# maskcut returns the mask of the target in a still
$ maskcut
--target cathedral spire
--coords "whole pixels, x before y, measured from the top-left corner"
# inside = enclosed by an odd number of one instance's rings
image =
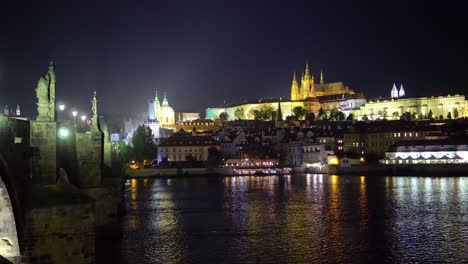
[[[310,75],[308,61],[306,61],[306,63],[305,74],[306,78]]]
[[[293,78],[291,88],[291,100],[298,100],[299,94],[299,86],[297,81],[295,71],[293,74]]]
[[[320,84],[322,84],[323,86],[324,82],[323,72],[321,69],[320,74]]]

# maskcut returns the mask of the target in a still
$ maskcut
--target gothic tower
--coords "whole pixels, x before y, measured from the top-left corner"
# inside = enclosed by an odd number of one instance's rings
[[[304,99],[308,97],[313,97],[314,89],[314,79],[313,75],[310,74],[308,63],[306,63],[305,73],[303,78],[301,81],[301,92],[302,98],[300,99]]]
[[[300,98],[298,82],[297,81],[295,71],[293,74],[293,78],[291,88],[291,100],[299,100]]]
[[[320,76],[320,85],[323,85],[324,83],[324,79],[323,72],[321,69]]]
[[[396,87],[395,83],[394,82],[391,92],[391,98],[397,98],[399,97],[397,88]]]
[[[155,91],[155,96],[153,104],[154,104],[154,109],[155,119],[159,121],[162,121],[160,120],[161,112],[161,106],[157,93],[157,91]]]

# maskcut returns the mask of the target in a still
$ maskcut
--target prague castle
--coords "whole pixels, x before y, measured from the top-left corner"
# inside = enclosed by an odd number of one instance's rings
[[[227,120],[233,120],[238,119],[240,115],[242,119],[252,120],[255,118],[251,111],[266,109],[270,109],[280,114],[283,121],[288,116],[292,116],[294,107],[301,107],[309,112],[318,113],[320,109],[326,112],[335,109],[339,109],[344,112],[349,114],[352,109],[360,106],[366,103],[364,96],[355,92],[341,82],[329,83],[325,83],[323,72],[320,73],[320,78],[319,83],[315,83],[314,77],[310,72],[308,63],[306,64],[304,73],[302,74],[300,86],[296,78],[296,74],[294,72],[291,88],[291,100],[275,99],[265,100],[261,99],[259,100],[231,106],[206,108],[206,118],[215,119],[223,112],[227,113]],[[236,116],[236,113],[242,112],[242,114]]]
[[[407,92],[400,83],[399,90],[394,83],[388,97],[371,100],[367,100],[363,94],[357,93],[341,82],[325,83],[323,72],[320,72],[320,78],[318,84],[310,71],[307,63],[304,71],[301,75],[300,85],[294,72],[290,92],[291,100],[280,100],[276,99],[260,100],[230,106],[206,108],[206,119],[217,119],[221,113],[226,113],[228,121],[239,119],[255,120],[254,112],[267,109],[282,114],[278,119],[294,115],[293,111],[294,107],[302,107],[308,112],[318,114],[321,108],[325,113],[335,109],[342,112],[347,116],[353,113],[353,118],[357,120],[375,120],[382,119],[395,120],[406,114],[410,114],[411,118],[420,120],[429,119],[462,118],[468,116],[468,102],[464,95],[457,94],[453,95],[418,97],[407,97]]]

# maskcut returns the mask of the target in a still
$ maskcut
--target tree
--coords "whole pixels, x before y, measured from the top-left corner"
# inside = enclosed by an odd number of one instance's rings
[[[362,118],[363,121],[368,121],[369,119],[367,115],[368,114],[364,114]]]
[[[353,113],[350,113],[346,119],[346,120],[351,121],[355,118],[354,117]]]
[[[234,115],[238,120],[245,119],[245,115],[244,110],[241,106],[239,109],[238,107],[235,111]]]
[[[431,108],[428,113],[428,119],[430,120],[434,120],[434,118],[433,113]]]
[[[218,167],[221,163],[222,162],[221,155],[218,149],[214,147],[210,147],[208,150],[208,156],[207,163],[207,167],[212,168]]]
[[[312,111],[311,113],[307,113],[306,116],[306,118],[304,118],[310,122],[316,121],[315,120],[315,115]]]
[[[297,121],[298,120],[302,119],[306,114],[307,112],[303,107],[299,106],[295,107],[293,109],[294,116],[296,117]]]
[[[399,117],[399,113],[396,111],[392,113],[392,117],[393,119],[397,119]]]
[[[132,139],[132,142],[134,151],[134,155],[137,161],[141,161],[147,159],[152,159],[156,158],[157,150],[153,140],[151,129],[141,125],[139,125]]]
[[[415,112],[414,111],[411,115],[411,120],[417,120],[417,113]]]
[[[387,119],[388,115],[388,114],[387,110],[383,110],[382,117],[383,115],[383,119]]]
[[[335,108],[336,109],[332,109],[329,114],[330,114],[330,120],[332,121],[336,121],[338,120],[339,110]]]
[[[224,122],[227,121],[229,116],[227,112],[223,112],[219,114],[219,119]]]
[[[120,161],[124,163],[130,161],[131,158],[132,160],[133,154],[133,150],[131,146],[127,145],[126,145],[124,141],[119,141],[118,144],[118,149],[119,157]]]
[[[343,112],[339,111],[337,120],[340,121],[344,121],[345,119],[345,114]]]
[[[320,107],[317,117],[317,119],[321,120],[326,119],[326,115],[323,109],[321,108]]]
[[[410,112],[404,112],[400,117],[401,120],[411,121],[412,120],[412,116]]]
[[[447,117],[447,119],[451,120],[452,118],[451,112],[448,112]]]
[[[261,107],[260,112],[261,120],[267,121],[265,120],[271,120],[272,118],[273,108],[270,106],[265,105]]]
[[[459,116],[459,112],[457,108],[454,108],[453,113],[455,114],[453,114],[455,119],[457,119]]]

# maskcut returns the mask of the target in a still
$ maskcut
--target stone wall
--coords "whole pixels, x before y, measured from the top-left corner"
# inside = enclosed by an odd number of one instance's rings
[[[31,159],[32,167],[33,182],[45,184],[52,184],[56,182],[57,171],[56,160],[56,147],[57,149],[56,141],[57,137],[56,122],[49,122],[31,121],[31,126],[30,128],[31,132],[30,141],[33,152]]]
[[[79,264],[90,263],[94,263],[95,259],[95,229],[94,206],[92,200],[85,202],[51,205],[43,207],[35,207],[28,211],[26,215],[26,221],[27,223],[23,238],[21,263],[75,263]]]

